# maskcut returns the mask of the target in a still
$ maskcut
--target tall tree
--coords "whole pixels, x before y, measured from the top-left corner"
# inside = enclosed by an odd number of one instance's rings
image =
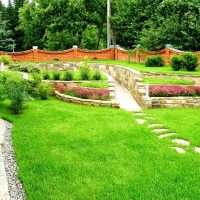
[[[7,17],[9,29],[12,30],[12,36],[16,44],[16,50],[18,51],[23,50],[22,45],[23,47],[23,33],[22,31],[18,29],[19,23],[19,8],[23,6],[24,2],[24,0],[14,0],[13,3],[9,0],[8,2],[8,6],[6,10],[7,12]]]
[[[12,33],[8,28],[7,23],[7,21],[2,18],[2,14],[0,12],[0,51],[12,51],[13,49],[13,41],[11,37]]]

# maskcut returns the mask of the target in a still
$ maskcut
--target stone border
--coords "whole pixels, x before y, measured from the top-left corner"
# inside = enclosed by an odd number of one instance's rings
[[[120,106],[119,104],[114,101],[103,101],[99,100],[83,99],[79,98],[70,96],[68,95],[63,94],[57,91],[54,91],[54,94],[57,98],[66,102],[73,103],[75,103],[83,105],[89,105],[93,106],[104,107],[119,108]]]
[[[1,119],[0,120],[0,200],[23,200],[25,199],[25,195],[21,181],[18,178],[18,169],[15,157],[15,153],[13,148],[12,137],[11,128],[12,130],[12,124]]]
[[[3,155],[2,150],[2,148],[4,144],[4,135],[6,130],[5,123],[4,121],[0,119],[0,199],[3,200],[10,200],[10,198],[8,190],[8,184],[5,168]]]

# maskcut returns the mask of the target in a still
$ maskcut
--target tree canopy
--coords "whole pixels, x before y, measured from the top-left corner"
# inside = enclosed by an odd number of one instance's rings
[[[74,44],[84,49],[99,49],[106,48],[106,0],[95,0],[91,1],[85,0],[34,0],[30,1],[20,0],[14,0],[13,4],[10,0],[6,8],[0,0],[0,11],[4,20],[6,20],[6,29],[11,31],[9,35],[15,40],[17,51],[33,48],[31,47],[35,45],[42,49],[55,50],[62,50],[71,48]],[[170,44],[181,50],[194,51],[200,50],[200,1],[198,0],[143,0],[112,0],[112,14],[111,21],[113,40],[116,40],[116,43],[125,48],[131,49],[139,45],[144,49],[149,50],[158,50],[164,48],[166,44]]]

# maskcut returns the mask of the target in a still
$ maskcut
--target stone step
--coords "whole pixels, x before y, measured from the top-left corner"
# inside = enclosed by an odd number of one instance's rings
[[[154,117],[146,116],[145,115],[145,119],[150,120],[155,120],[155,118]]]
[[[137,116],[148,116],[146,114],[142,112],[139,112],[134,114]]]
[[[172,142],[183,146],[189,146],[190,144],[191,143],[187,141],[182,139],[173,139]]]
[[[141,83],[142,82],[137,82],[136,85],[138,89],[145,89],[145,84]]]
[[[185,154],[186,152],[183,148],[179,147],[172,147],[172,149],[173,149],[177,152],[181,154]]]
[[[135,78],[136,82],[142,82],[143,80],[144,79],[137,77],[139,78]]]
[[[176,133],[166,133],[168,134],[163,134],[158,136],[159,139],[161,139],[169,137],[176,135]]]
[[[148,128],[154,128],[163,127],[163,124],[152,124],[148,125]]]
[[[165,133],[169,131],[169,129],[163,129],[165,128],[161,129],[156,129],[152,130],[153,132],[158,133]]]
[[[200,154],[200,147],[195,147],[195,150],[194,151],[199,154]]]
[[[136,119],[136,122],[141,125],[145,123],[146,121],[143,119]]]
[[[146,94],[146,90],[144,89],[138,89],[138,92],[142,94]]]

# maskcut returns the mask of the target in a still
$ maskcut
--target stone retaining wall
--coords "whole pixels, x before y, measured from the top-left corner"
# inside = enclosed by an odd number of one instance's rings
[[[68,102],[73,103],[84,105],[96,106],[101,107],[105,107],[118,108],[120,107],[119,104],[114,101],[105,101],[97,100],[83,99],[75,97],[73,97],[68,95],[62,94],[57,91],[55,91],[54,94],[58,99]]]
[[[151,104],[148,106],[151,108],[157,108],[166,107],[170,108],[181,107],[200,107],[200,97],[152,97],[151,99],[150,97]]]

